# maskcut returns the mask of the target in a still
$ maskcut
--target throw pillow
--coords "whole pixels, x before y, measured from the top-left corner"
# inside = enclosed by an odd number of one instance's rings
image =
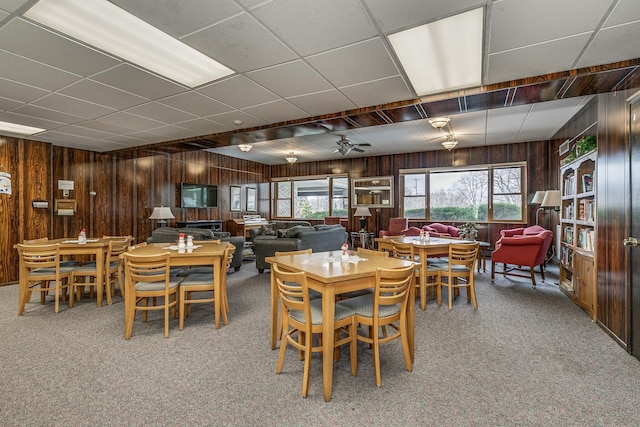
[[[305,226],[299,225],[300,226],[296,226],[286,229],[284,229],[278,230],[278,237],[287,238],[295,238],[300,237],[301,233],[306,230],[314,230],[314,228],[309,226]]]
[[[268,224],[261,226],[260,233],[260,235],[275,236],[277,235],[275,227],[273,224]]]

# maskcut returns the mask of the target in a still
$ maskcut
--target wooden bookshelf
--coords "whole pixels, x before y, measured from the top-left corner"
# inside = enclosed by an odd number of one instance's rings
[[[562,188],[562,204],[560,213],[561,247],[559,256],[560,262],[560,287],[573,301],[584,309],[595,322],[596,316],[596,281],[595,256],[597,219],[596,210],[596,173],[597,151],[592,151],[562,166],[560,170],[560,176]]]

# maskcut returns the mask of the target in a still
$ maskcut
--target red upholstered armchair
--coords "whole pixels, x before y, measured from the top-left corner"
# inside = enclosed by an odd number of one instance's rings
[[[502,274],[523,277],[531,278],[534,289],[536,285],[534,273],[534,267],[539,266],[542,280],[544,283],[544,264],[546,255],[553,238],[553,233],[550,231],[538,226],[531,227],[507,230],[502,230],[500,239],[496,243],[496,248],[492,253],[492,267],[491,280],[494,281],[496,270],[496,264],[501,263],[503,264]],[[529,275],[520,274],[513,271],[520,271],[519,268],[524,266],[529,267]]]
[[[388,230],[379,230],[379,237],[381,238],[387,235],[393,235],[391,236],[401,235],[403,230],[408,229],[408,218],[390,218],[389,223]]]
[[[430,236],[435,237],[459,237],[459,229],[453,226],[443,224],[439,223],[433,223],[428,225],[423,226],[422,229],[429,232]]]

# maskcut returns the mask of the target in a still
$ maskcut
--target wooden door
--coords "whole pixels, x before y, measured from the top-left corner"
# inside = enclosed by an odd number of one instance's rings
[[[630,186],[631,190],[631,217],[630,236],[640,240],[640,97],[637,97],[630,107],[630,170],[631,182]],[[629,255],[629,267],[631,295],[631,352],[636,358],[640,359],[640,246],[628,245]]]

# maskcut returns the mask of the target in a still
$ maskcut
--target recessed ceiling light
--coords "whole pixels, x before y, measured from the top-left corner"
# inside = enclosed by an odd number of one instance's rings
[[[45,131],[46,129],[39,128],[27,126],[6,122],[0,121],[0,131],[5,131],[18,134],[31,135]]]
[[[409,78],[418,96],[481,85],[484,11],[482,7],[467,12],[390,35],[389,40],[397,56]]]
[[[23,15],[28,18],[138,65],[163,76],[192,88],[231,74],[232,70],[111,3],[105,0],[40,0]]]

